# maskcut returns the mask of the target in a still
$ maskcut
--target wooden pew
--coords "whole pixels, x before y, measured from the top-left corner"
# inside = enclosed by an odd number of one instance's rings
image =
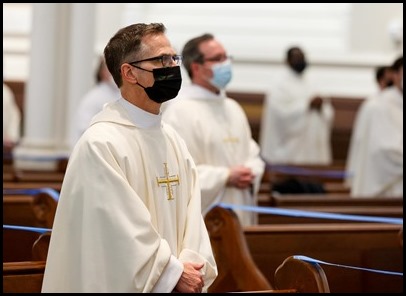
[[[353,198],[346,194],[290,194],[274,195],[270,196],[262,193],[259,197],[258,204],[261,207],[269,207],[283,209],[289,209],[340,214],[367,216],[395,218],[403,218],[403,198]],[[290,216],[267,214],[259,213],[258,224],[300,223],[330,223],[345,222],[341,219],[334,219],[312,218],[296,216]]]
[[[333,165],[302,165],[282,164],[274,165],[267,163],[265,171],[261,181],[260,193],[267,193],[269,194],[277,190],[277,185],[284,184],[284,186],[291,185],[292,189],[310,190],[310,186],[314,190],[317,185],[318,193],[323,193],[322,190],[326,193],[336,193],[349,194],[350,188],[344,184],[345,173],[345,169],[343,165],[331,164]],[[280,194],[289,194],[284,192],[280,192]]]
[[[333,215],[338,214],[340,218],[334,217],[328,218],[328,219],[320,217],[305,217],[300,215],[296,216],[292,216],[273,214],[267,214],[259,213],[258,218],[258,224],[262,225],[273,224],[281,224],[322,223],[368,223],[368,221],[358,221],[350,219],[346,220],[344,215],[366,216],[365,219],[370,219],[366,217],[388,219],[392,218],[403,219],[403,208],[399,207],[387,207],[383,208],[377,207],[338,207],[333,207],[311,207],[295,208],[291,210],[298,210],[308,212],[313,212],[329,214]]]
[[[287,178],[297,178],[298,180],[318,182],[321,183],[331,182],[338,183],[342,183],[345,176],[345,166],[341,164],[320,165],[310,164],[292,165],[294,164],[275,164],[267,163],[266,170],[269,178],[272,182],[285,180]]]
[[[353,128],[354,121],[360,106],[365,99],[361,97],[357,97],[349,98],[345,97],[331,96],[330,99],[332,103],[335,113],[332,132],[331,136],[332,150],[332,155],[335,163],[340,163],[344,164],[347,158],[349,147],[351,137]]]
[[[4,153],[4,147],[3,149],[3,181],[12,181],[14,177],[14,172],[13,161],[12,156],[6,153]]]
[[[372,197],[354,198],[347,194],[273,194],[267,197],[265,195],[261,197],[261,205],[265,206],[269,206],[289,208],[305,207],[307,206],[311,207],[322,206],[340,206],[361,207],[370,206],[389,207],[396,206],[403,207],[403,197]]]
[[[68,164],[69,158],[61,158],[56,160],[55,169],[38,170],[32,169],[15,169],[11,163],[11,165],[3,162],[3,185],[5,182],[9,183],[14,182],[21,183],[19,182],[34,183],[38,182],[41,183],[62,183],[65,175],[66,168]]]
[[[46,181],[38,182],[16,182],[12,181],[8,182],[3,181],[3,189],[25,189],[46,188],[51,188],[59,192],[61,191],[62,183],[63,182],[51,182],[53,181],[45,182]]]
[[[266,95],[265,93],[258,92],[252,93],[254,92],[248,92],[228,91],[227,94],[230,98],[232,98],[238,102],[246,113],[250,126],[253,139],[257,142],[259,141],[260,129],[261,125],[262,111],[263,105]]]
[[[38,255],[33,256],[33,249],[34,243],[38,240],[42,233],[39,232],[21,229],[11,229],[3,227],[3,262],[13,262],[32,261],[40,257],[36,256]]]
[[[320,266],[311,264],[292,258],[287,258],[279,267],[275,272],[275,285],[271,285],[264,275],[253,261],[246,243],[241,226],[236,215],[233,211],[220,207],[215,207],[206,214],[205,219],[206,226],[208,230],[219,273],[217,278],[209,289],[209,293],[238,292],[285,293],[299,292],[304,293],[329,292],[328,283],[324,272]]]
[[[45,191],[36,193],[35,190],[33,193],[21,194],[8,194],[3,193],[3,224],[50,228],[52,228],[57,205],[57,199],[49,193]]]
[[[27,261],[23,262],[3,262],[3,293],[41,293],[41,289],[42,285],[45,268],[45,261]]]
[[[255,289],[251,291],[244,290],[245,292],[262,293],[329,293],[328,281],[322,268],[317,264],[311,264],[296,258],[293,256],[285,259],[275,272],[275,282],[277,289],[271,289],[270,285],[262,274],[255,266],[250,256],[245,243],[243,234],[237,218],[233,212],[231,212],[232,217],[226,214],[227,224],[231,221],[233,231],[231,232],[235,242],[241,242],[245,246],[244,253],[236,252],[242,258],[236,258],[228,257],[227,259],[237,260],[226,262],[222,260],[221,263],[226,265],[219,265],[219,270],[223,271],[219,275],[219,279],[210,288],[210,292],[218,293],[219,291],[229,292],[223,289],[228,285],[232,290],[232,285],[225,282],[224,271],[226,267],[237,267],[237,270],[233,270],[234,275],[238,277],[237,281],[232,280],[231,283],[237,284],[240,289],[249,288]],[[18,262],[3,262],[3,292],[39,293],[41,288],[50,239],[51,232],[44,232],[34,243],[32,249],[32,261]],[[219,232],[215,225],[211,224],[212,234],[215,236],[222,234],[225,229]],[[226,242],[223,238],[222,243],[222,248]],[[256,290],[261,287],[267,288],[264,290]],[[242,261],[243,268],[237,264]],[[220,209],[220,213],[228,210]],[[254,272],[250,274],[246,268]],[[233,290],[230,292],[242,292]],[[227,272],[232,272],[229,268]],[[248,275],[248,279],[244,277]]]
[[[304,293],[331,293],[326,275],[324,271],[320,265],[316,263],[311,263],[298,259],[297,256],[288,256],[275,271],[274,281],[277,289],[290,289],[293,287],[297,292]]]
[[[65,174],[64,172],[52,171],[47,171],[25,170],[20,170],[14,172],[14,177],[13,181],[16,182],[58,182],[62,183]]]
[[[258,267],[267,278],[270,283],[274,286],[273,276],[281,261],[292,255],[302,255],[328,262],[350,266],[397,272],[403,272],[403,251],[399,241],[399,232],[403,225],[376,223],[325,223],[321,224],[294,224],[262,225],[243,227],[245,237],[252,257]],[[331,293],[398,293],[403,292],[403,277],[351,269],[339,268],[323,265],[323,269],[326,273]],[[228,249],[234,247],[229,245]]]
[[[218,268],[218,276],[210,288],[208,292],[215,293],[264,290],[270,290],[272,287],[257,267],[252,259],[248,248],[244,238],[238,218],[235,217],[235,213],[216,206],[208,212],[205,217],[205,223],[208,230],[212,247]],[[229,244],[232,248],[224,247]]]
[[[25,182],[62,182],[64,177],[68,161],[67,157],[56,160],[55,168],[53,169],[40,170],[30,169],[16,169],[11,165],[3,164],[3,181]]]
[[[3,293],[40,293],[42,285],[46,262],[46,261],[50,238],[50,232],[47,232],[40,235],[34,242],[32,249],[32,256],[31,261],[3,262]],[[29,249],[25,250],[29,253]]]

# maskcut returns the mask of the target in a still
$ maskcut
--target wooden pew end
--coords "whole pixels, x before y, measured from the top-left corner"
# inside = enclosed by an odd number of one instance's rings
[[[329,285],[324,271],[319,264],[309,262],[299,259],[294,256],[290,256],[285,259],[281,265],[276,269],[274,278],[276,289],[288,289],[295,288],[300,293],[330,293]]]

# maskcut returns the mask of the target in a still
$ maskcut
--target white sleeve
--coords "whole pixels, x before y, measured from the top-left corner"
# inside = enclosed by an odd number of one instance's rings
[[[171,293],[175,287],[181,276],[184,269],[183,263],[178,260],[175,256],[171,255],[169,263],[168,263],[159,279],[154,287],[151,292],[154,293]]]

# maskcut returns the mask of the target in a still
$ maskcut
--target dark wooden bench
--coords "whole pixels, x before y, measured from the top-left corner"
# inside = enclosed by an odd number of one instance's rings
[[[23,194],[8,194],[3,192],[3,224],[39,227],[52,228],[57,205],[57,201],[56,197],[45,191],[41,191]]]
[[[51,182],[53,181],[47,182],[44,181],[40,182],[25,182],[19,181],[21,182],[7,181],[3,181],[3,189],[25,189],[46,188],[51,188],[59,192],[61,191],[62,183],[63,182]]]
[[[259,138],[261,125],[262,111],[264,101],[266,96],[265,93],[257,92],[256,93],[252,92],[248,92],[228,91],[227,94],[230,98],[232,98],[238,102],[244,110],[250,125],[251,129],[252,136],[255,141],[259,142]]]
[[[227,222],[221,226],[232,224],[231,228],[227,227],[220,231],[216,226],[210,223],[212,244],[216,245],[219,242],[217,252],[227,243],[225,239],[218,240],[218,235],[223,236],[224,233],[229,237],[233,237],[235,243],[242,243],[242,248],[233,253],[239,257],[228,256],[224,261],[217,254],[216,258],[219,268],[219,277],[210,288],[209,292],[217,293],[222,292],[236,292],[249,291],[257,293],[304,293],[329,292],[329,288],[326,276],[322,268],[317,264],[311,264],[305,261],[298,259],[293,256],[285,259],[275,272],[275,281],[276,289],[272,289],[269,283],[253,262],[245,243],[241,227],[235,214],[232,212],[226,214],[225,218]],[[50,239],[51,232],[45,232],[39,236],[33,244],[32,249],[32,261],[16,262],[3,262],[3,292],[39,293],[41,288]],[[220,208],[218,212],[214,211],[211,217],[214,218],[219,214],[228,210]],[[20,236],[27,234],[20,232]],[[231,234],[225,231],[231,230]],[[228,277],[232,272],[232,278]]]
[[[18,182],[58,182],[62,183],[65,174],[64,172],[52,171],[45,171],[25,170],[14,171],[14,177],[13,181]]]
[[[292,255],[302,255],[328,262],[350,266],[397,272],[403,272],[403,251],[399,239],[399,235],[402,225],[378,223],[325,223],[321,224],[288,224],[251,226],[242,228],[252,257],[258,267],[267,278],[270,283],[274,286],[273,276],[281,261]],[[358,270],[322,265],[323,269],[326,273],[331,293],[403,293],[403,277]],[[230,244],[229,249],[234,247]]]
[[[354,198],[347,194],[272,194],[267,201],[266,196],[262,196],[261,201],[261,205],[266,206],[285,207],[283,208],[300,207],[333,206],[340,206],[361,207],[370,206],[389,207],[396,206],[403,207],[403,197],[370,197]]]
[[[288,209],[339,214],[367,216],[395,218],[403,218],[403,198],[353,198],[346,194],[287,194],[275,195],[260,194],[257,204],[261,207],[268,207],[282,209]],[[312,217],[301,217],[300,215],[292,216],[285,215],[263,214],[260,213],[258,224],[265,224],[294,223],[329,223],[346,222],[341,219],[328,219]]]
[[[279,293],[277,294],[286,293],[330,293],[330,291],[327,278],[321,266],[317,263],[310,263],[304,260],[297,258],[297,256],[290,256],[284,260],[280,266],[277,269],[275,273],[275,281],[276,289],[235,292],[231,293]]]
[[[3,262],[3,293],[41,293],[41,289],[42,285],[45,268],[45,261],[27,261],[23,262]]]
[[[330,290],[327,277],[322,267],[317,263],[310,263],[297,258],[297,256],[290,256],[284,260],[280,266],[276,269],[274,279],[275,285],[277,289],[293,289],[301,293],[330,293]]]
[[[215,207],[208,212],[205,217],[205,223],[208,230],[212,247],[218,268],[218,276],[210,288],[208,292],[216,293],[245,291],[268,290],[272,287],[265,277],[257,267],[253,261],[243,235],[241,226],[235,213],[220,207]]]
[[[243,234],[241,226],[236,215],[233,211],[220,207],[215,207],[205,215],[205,220],[206,226],[209,232],[211,243],[216,260],[219,274],[209,290],[212,293],[257,291],[258,292],[278,293],[299,292],[304,293],[327,292],[329,291],[327,280],[323,271],[318,264],[314,265],[292,258],[287,258],[279,267],[275,272],[275,282],[272,286],[264,275],[258,268],[252,258]]]
[[[271,224],[289,224],[312,223],[357,223],[382,222],[379,220],[396,219],[403,219],[403,208],[395,206],[391,207],[368,206],[362,207],[338,206],[326,206],[324,207],[320,206],[318,207],[306,207],[288,208],[285,210],[293,210],[306,211],[303,213],[331,214],[331,217],[326,218],[314,216],[309,217],[298,213],[291,215],[269,214],[259,213],[258,218],[258,224],[262,225]],[[279,210],[283,208],[275,208]],[[349,215],[346,219],[345,215]],[[354,214],[356,218],[354,219]]]
[[[290,184],[295,187],[297,191],[300,188],[305,189],[305,186],[318,186],[319,190],[324,190],[325,193],[335,193],[350,194],[350,188],[344,184],[345,176],[345,169],[343,165],[331,164],[333,165],[292,165],[282,164],[274,165],[267,163],[265,171],[261,181],[260,193],[266,193],[270,194],[277,189],[277,184]],[[289,194],[287,193],[281,192],[281,194]]]
[[[275,165],[268,163],[266,169],[268,175],[268,179],[273,182],[286,180],[284,179],[289,178],[295,178],[299,180],[306,181],[310,181],[322,183],[332,182],[337,183],[342,183],[344,179],[345,175],[345,166],[341,164],[322,165],[304,164],[300,165],[286,164],[279,164]]]
[[[330,98],[335,111],[335,115],[331,137],[332,151],[333,160],[337,163],[345,164],[347,158],[353,127],[354,122],[358,111],[361,104],[365,98],[359,97],[350,97],[352,98],[344,97],[332,96]]]
[[[40,170],[30,169],[17,169],[12,166],[14,165],[3,164],[3,181],[10,182],[10,181],[17,182],[62,182],[64,177],[68,161],[67,158],[56,159],[56,167],[53,169]]]
[[[3,225],[3,262],[17,262],[39,260],[44,260],[43,252],[44,248],[42,246],[47,239],[47,236],[43,235],[43,233],[38,231],[44,230],[46,234],[46,228],[32,228],[33,230],[28,227],[22,227],[21,229],[7,228]],[[45,248],[47,254],[47,245]],[[40,230],[35,231],[35,229]]]
[[[18,242],[22,243],[26,253],[27,253],[25,261],[4,261],[4,252],[3,255],[3,293],[40,293],[42,285],[46,261],[50,238],[50,232],[46,232],[41,234],[36,232],[28,231],[25,232],[21,231],[18,232],[14,231],[14,238]],[[30,234],[33,235],[31,239],[23,241],[25,239],[29,238]],[[14,257],[14,259],[21,260],[21,257]],[[4,233],[5,229],[3,229],[3,244],[4,242]],[[10,239],[10,236],[5,238]]]

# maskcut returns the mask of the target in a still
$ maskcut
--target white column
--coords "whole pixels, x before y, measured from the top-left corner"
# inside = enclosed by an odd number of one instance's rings
[[[32,45],[30,55],[30,68],[29,77],[26,85],[24,135],[19,146],[14,151],[15,164],[16,168],[29,169],[46,169],[53,168],[56,164],[55,158],[69,156],[69,134],[71,113],[86,90],[90,88],[93,78],[94,36],[94,4],[82,3],[67,3],[57,4],[33,3],[33,10]]]
[[[99,61],[98,56],[95,50],[95,25],[96,5],[88,3],[71,3],[73,13],[72,17],[71,32],[71,36],[69,44],[69,53],[70,67],[68,75],[68,80],[71,86],[67,90],[67,102],[70,104],[60,111],[63,113],[67,113],[65,130],[67,131],[64,138],[65,146],[70,150],[72,139],[73,120],[75,120],[75,113],[81,100],[86,92],[95,84],[95,70]]]

